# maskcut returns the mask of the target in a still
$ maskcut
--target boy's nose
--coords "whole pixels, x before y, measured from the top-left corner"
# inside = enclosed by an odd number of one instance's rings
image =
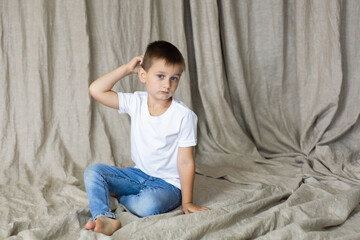
[[[163,81],[164,85],[162,85],[166,88],[170,88],[171,80],[170,79],[166,79]]]

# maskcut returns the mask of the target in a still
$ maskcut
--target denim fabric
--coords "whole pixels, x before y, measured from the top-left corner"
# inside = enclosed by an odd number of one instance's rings
[[[135,168],[122,168],[101,164],[93,164],[86,169],[84,175],[84,180],[90,206],[90,210],[94,220],[99,216],[104,216],[116,219],[115,214],[111,212],[110,199],[110,193],[115,194],[119,202],[125,206],[131,212],[140,217],[144,217],[164,213],[169,211],[177,207],[181,204],[181,190],[159,178],[152,177],[146,174],[139,169]]]

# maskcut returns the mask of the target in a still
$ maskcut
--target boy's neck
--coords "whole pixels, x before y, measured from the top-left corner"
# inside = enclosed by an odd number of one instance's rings
[[[147,102],[147,104],[149,112],[151,116],[159,116],[163,114],[170,106],[172,102],[172,97],[167,100],[160,101],[156,101],[152,100],[148,95]]]

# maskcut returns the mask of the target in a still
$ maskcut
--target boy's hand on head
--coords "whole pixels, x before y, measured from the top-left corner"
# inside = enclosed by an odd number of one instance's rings
[[[135,74],[137,73],[139,68],[141,65],[143,60],[143,56],[136,56],[132,59],[131,59],[129,63],[127,63],[127,67],[130,73],[131,74]]]
[[[182,205],[182,211],[186,214],[193,213],[201,211],[210,210],[209,208],[205,207],[198,206],[192,203],[186,203]]]

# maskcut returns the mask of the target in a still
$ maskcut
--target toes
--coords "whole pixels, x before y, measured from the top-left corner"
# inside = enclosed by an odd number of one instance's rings
[[[96,224],[95,223],[94,221],[89,221],[85,226],[86,229],[89,230],[93,230],[94,229]]]

